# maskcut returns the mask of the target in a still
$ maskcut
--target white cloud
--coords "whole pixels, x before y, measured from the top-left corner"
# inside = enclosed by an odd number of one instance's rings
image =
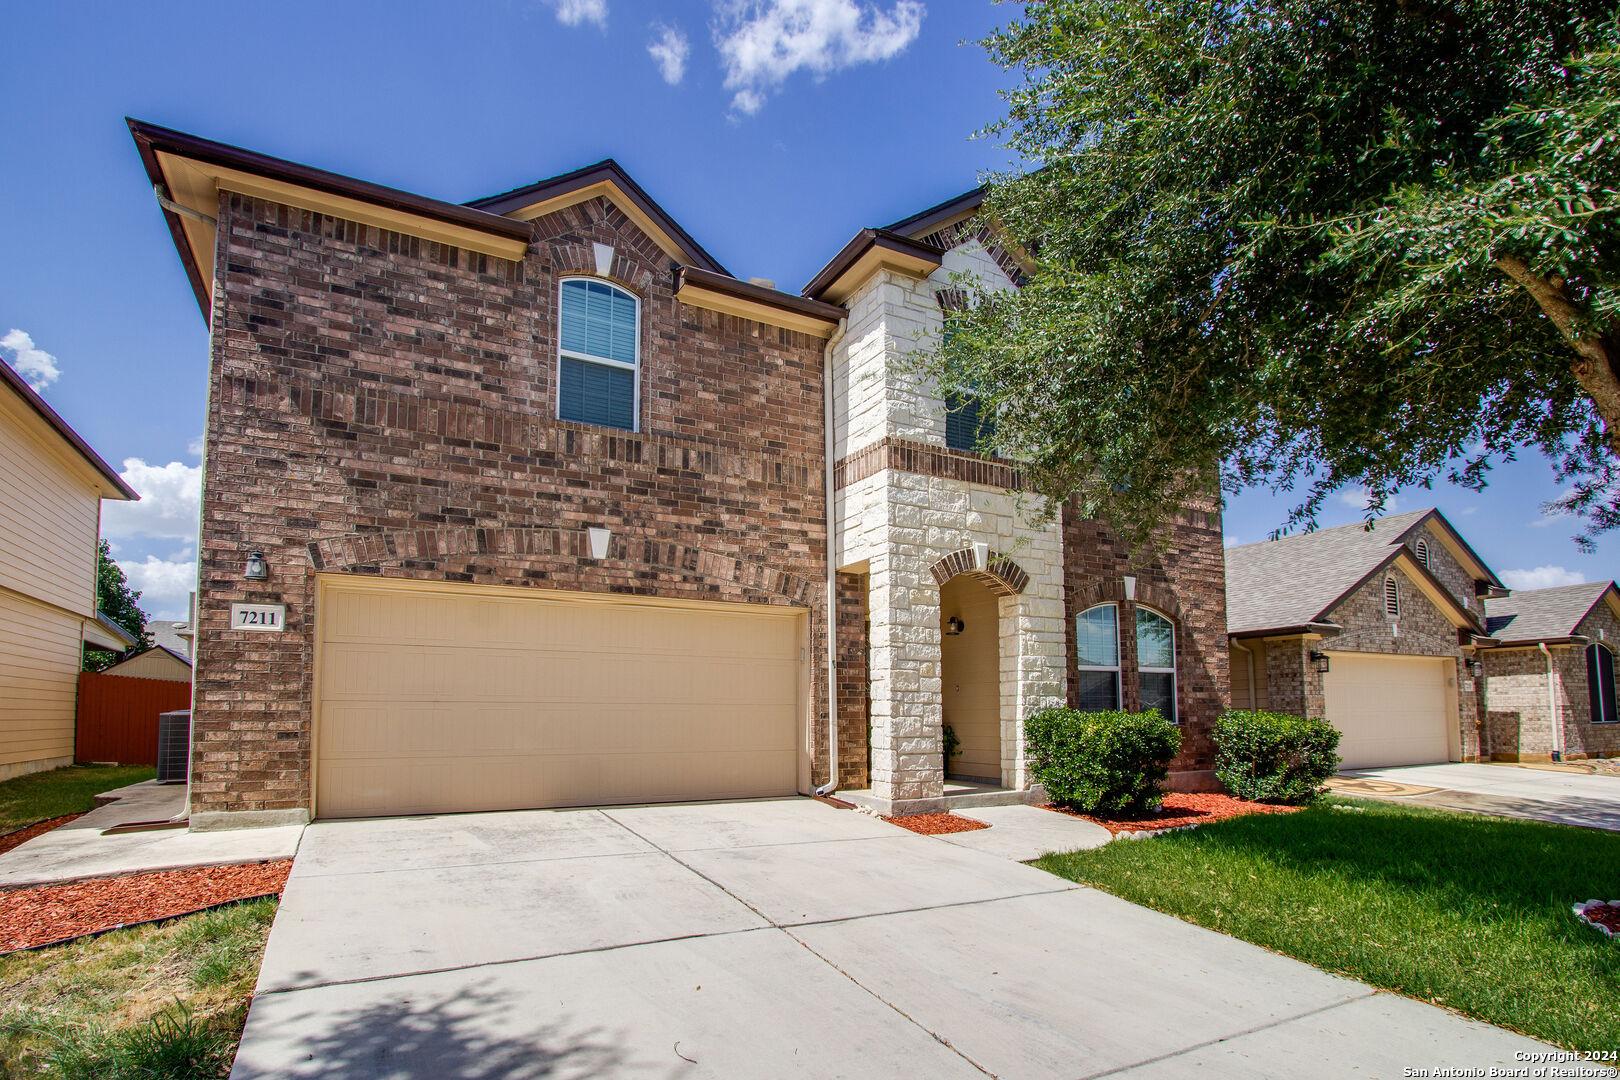
[[[903,51],[918,35],[926,7],[918,0],[897,0],[888,11],[851,0],[716,0],[715,42],[722,59],[726,88],[734,91],[732,109],[751,116],[762,108],[769,95],[798,70],[809,70],[818,79],[845,67],[890,59]]]
[[[198,532],[200,501],[201,468],[176,461],[163,465],[149,465],[140,458],[128,458],[123,463],[122,478],[142,496],[139,502],[105,502],[102,511],[102,535],[109,538],[126,538],[138,536],[195,540]]]
[[[608,14],[608,0],[546,0],[554,8],[558,21],[567,26],[577,26],[589,22],[605,30]]]
[[[1223,537],[1223,547],[1228,548],[1238,546],[1242,546],[1245,542],[1239,536],[1228,534]]]
[[[56,357],[38,348],[29,334],[13,327],[0,340],[0,351],[9,356],[11,365],[36,392],[44,390],[60,376]]]
[[[1336,496],[1337,501],[1344,505],[1360,511],[1366,511],[1370,505],[1370,495],[1367,487],[1351,487],[1338,492]],[[1391,495],[1385,498],[1381,513],[1387,514],[1397,512],[1399,508],[1399,497]]]
[[[1529,523],[1530,527],[1542,528],[1561,523],[1571,516],[1567,511],[1556,509],[1556,504],[1574,493],[1574,486],[1559,491],[1555,498],[1541,505],[1542,517]]]
[[[657,66],[663,79],[670,85],[678,85],[683,79],[690,50],[690,44],[686,35],[677,27],[655,23],[651,25],[657,36],[647,44],[647,50]]]
[[[1504,570],[1500,575],[1502,582],[1514,590],[1532,590],[1585,583],[1586,578],[1578,571],[1568,570],[1561,566],[1546,565],[1528,569]]]
[[[117,562],[133,588],[142,592],[138,604],[151,618],[166,619],[184,619],[188,617],[189,596],[196,586],[196,561],[193,553],[185,552],[169,559],[160,559],[149,554],[142,563],[131,560]]]
[[[194,457],[201,457],[204,447],[204,437],[200,435],[187,442],[187,455]]]

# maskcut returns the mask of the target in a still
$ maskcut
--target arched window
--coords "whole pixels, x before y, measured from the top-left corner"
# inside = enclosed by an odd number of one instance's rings
[[[1157,612],[1139,607],[1136,613],[1137,656],[1142,709],[1154,708],[1170,721],[1177,722],[1175,663],[1175,631],[1170,620]]]
[[[1400,600],[1398,584],[1394,577],[1387,577],[1384,584],[1385,607],[1387,616],[1398,617],[1400,613]]]
[[[1120,708],[1120,676],[1118,622],[1118,610],[1115,604],[1104,604],[1086,610],[1076,617],[1078,668],[1076,707],[1082,711],[1116,710]]]
[[[1415,543],[1414,549],[1417,560],[1426,568],[1431,568],[1430,557],[1430,549],[1427,540],[1423,538],[1418,538]]]
[[[1613,654],[1606,646],[1594,643],[1586,648],[1587,675],[1591,705],[1590,723],[1611,723],[1620,722],[1620,713],[1617,713]]]
[[[638,301],[632,294],[607,282],[588,278],[564,278],[560,287],[559,321],[558,412],[560,419],[636,431],[639,407],[638,368],[639,352]]]

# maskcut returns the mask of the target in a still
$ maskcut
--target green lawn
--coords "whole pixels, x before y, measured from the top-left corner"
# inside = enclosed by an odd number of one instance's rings
[[[95,795],[119,787],[154,778],[155,768],[148,766],[104,766],[76,765],[43,772],[34,773],[0,782],[0,836],[43,820],[93,809]]]
[[[1426,1000],[1573,1050],[1620,1048],[1620,945],[1581,923],[1570,910],[1574,902],[1620,896],[1620,834],[1335,797],[1296,814],[1248,816],[1154,839],[1110,843],[1099,849],[1045,857],[1036,864],[1050,872],[1389,990]]]
[[[162,925],[122,930],[79,943],[0,957],[0,1080],[46,1076],[72,1080],[195,1080],[225,1076],[233,1059],[276,906],[275,899],[262,899],[178,919]]]

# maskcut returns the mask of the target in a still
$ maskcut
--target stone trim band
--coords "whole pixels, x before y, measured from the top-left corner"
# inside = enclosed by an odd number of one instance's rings
[[[834,489],[839,490],[887,469],[984,485],[1004,490],[1019,490],[1023,485],[1022,469],[1003,460],[929,444],[888,436],[848,455],[836,463],[834,471]]]

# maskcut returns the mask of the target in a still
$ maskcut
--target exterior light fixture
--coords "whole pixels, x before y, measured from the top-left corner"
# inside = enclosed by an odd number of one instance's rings
[[[254,581],[264,581],[268,579],[268,564],[262,551],[254,550],[249,554],[244,567],[243,576],[245,580]]]
[[[1330,669],[1330,659],[1327,653],[1312,650],[1309,654],[1314,670],[1319,673],[1324,674],[1328,673]]]
[[[958,616],[951,616],[947,623],[945,632],[947,636],[957,636],[961,634],[965,628],[964,622]]]
[[[607,558],[611,534],[609,529],[597,527],[591,527],[587,529],[591,558],[597,560],[603,560]]]
[[[1481,678],[1483,671],[1483,664],[1478,658],[1467,661],[1467,670],[1471,678]]]

